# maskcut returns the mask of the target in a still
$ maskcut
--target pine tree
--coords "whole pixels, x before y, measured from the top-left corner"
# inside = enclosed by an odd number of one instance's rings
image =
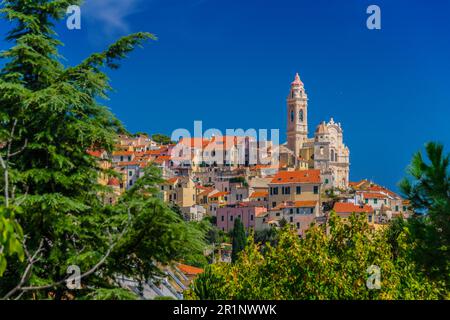
[[[117,69],[121,60],[136,47],[155,37],[149,33],[136,33],[122,38],[102,52],[92,54],[78,65],[66,67],[61,63],[58,47],[62,45],[54,31],[54,25],[64,18],[67,6],[80,4],[80,0],[4,0],[0,12],[13,26],[6,37],[12,46],[0,54],[4,64],[0,71],[0,153],[6,158],[7,152],[4,141],[11,140],[11,150],[22,150],[8,162],[9,188],[4,182],[0,189],[6,195],[0,198],[0,218],[13,216],[5,210],[16,210],[15,218],[23,229],[25,250],[30,255],[22,262],[21,255],[8,257],[8,264],[0,283],[0,297],[12,298],[16,296],[61,299],[68,296],[64,281],[68,265],[78,265],[86,275],[82,280],[83,289],[68,295],[74,297],[86,296],[95,297],[96,290],[103,290],[100,296],[106,296],[105,290],[113,290],[117,285],[114,277],[119,273],[144,281],[157,272],[154,262],[168,263],[174,259],[179,259],[190,250],[199,250],[201,235],[178,218],[165,204],[158,200],[144,182],[130,190],[115,207],[105,206],[100,195],[109,190],[98,183],[99,174],[111,174],[100,169],[96,158],[87,153],[88,149],[112,151],[116,134],[124,131],[122,124],[99,100],[107,98],[110,87],[106,69]],[[157,169],[149,168],[145,180],[153,185],[159,179]],[[1,252],[0,268],[5,267],[6,257]],[[13,241],[16,246],[22,230],[18,229]]]
[[[421,152],[415,154],[408,169],[411,179],[404,179],[399,186],[417,214],[406,222],[406,227],[409,231],[410,246],[415,259],[420,267],[433,279],[443,281],[450,290],[450,174],[449,170],[450,154],[444,155],[443,145],[431,142],[425,146],[428,162],[424,159]]]
[[[232,261],[233,263],[237,261],[239,256],[239,253],[245,248],[246,242],[246,236],[244,227],[239,217],[234,222],[234,226],[232,232]]]

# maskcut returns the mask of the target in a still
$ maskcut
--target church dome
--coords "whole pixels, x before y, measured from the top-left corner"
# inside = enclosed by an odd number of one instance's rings
[[[326,125],[325,122],[323,122],[317,126],[315,133],[317,135],[324,134],[328,134],[328,132],[329,134],[328,129]]]

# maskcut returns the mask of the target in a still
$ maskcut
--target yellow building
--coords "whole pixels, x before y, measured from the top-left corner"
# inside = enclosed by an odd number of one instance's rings
[[[300,170],[296,171],[280,171],[275,175],[269,184],[269,208],[274,208],[281,204],[286,202],[305,201],[317,201],[320,203],[321,182],[320,175],[320,170]]]

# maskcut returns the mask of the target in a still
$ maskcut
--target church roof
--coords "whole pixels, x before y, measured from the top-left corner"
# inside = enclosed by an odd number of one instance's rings
[[[318,134],[326,134],[330,133],[328,131],[327,124],[326,126],[325,122],[323,122],[317,126],[315,133]]]
[[[290,84],[292,85],[301,86],[303,86],[303,82],[300,79],[300,77],[298,73],[296,73],[294,81]]]

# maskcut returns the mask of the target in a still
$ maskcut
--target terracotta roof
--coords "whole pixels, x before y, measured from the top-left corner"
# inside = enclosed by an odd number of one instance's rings
[[[207,197],[212,198],[216,198],[224,196],[230,194],[229,192],[219,192],[221,191],[218,192],[213,194]]]
[[[250,198],[263,198],[268,196],[268,191],[257,191],[253,192],[250,196]]]
[[[383,192],[393,197],[400,197],[397,194],[386,188],[376,185],[372,186],[369,186],[371,187],[367,188],[368,191]]]
[[[169,184],[175,184],[178,180],[178,178],[168,178],[170,179],[166,179],[165,182]]]
[[[101,158],[101,157],[103,153],[103,151],[93,150],[88,150],[87,153],[92,156],[99,158]]]
[[[354,204],[352,203],[348,203],[336,202],[333,208],[333,210],[337,213],[354,213],[352,212],[359,213],[369,213],[373,212],[373,208],[371,206],[367,205],[362,205],[364,206]]]
[[[132,155],[135,153],[131,151],[114,151],[113,154],[113,156],[127,156]]]
[[[197,275],[203,272],[203,269],[187,265],[181,263],[177,266],[180,271],[187,275]]]
[[[276,184],[297,183],[313,183],[320,184],[320,170],[300,170],[298,171],[281,171],[277,173],[271,181],[271,184]]]
[[[362,193],[363,197],[366,199],[383,199],[387,198],[387,195],[379,193]]]
[[[108,185],[111,186],[120,186],[120,182],[119,179],[118,179],[114,177],[110,179],[109,178]]]
[[[215,190],[213,188],[209,188],[205,190],[198,194],[200,195],[197,196],[206,196],[213,191]]]

